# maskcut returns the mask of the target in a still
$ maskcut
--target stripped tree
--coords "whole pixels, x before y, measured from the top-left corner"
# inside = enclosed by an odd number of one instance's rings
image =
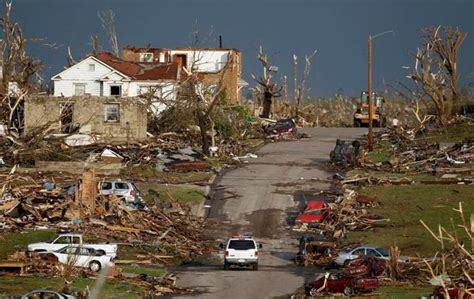
[[[443,125],[447,124],[450,118],[459,112],[460,106],[458,92],[458,83],[457,54],[467,34],[461,31],[457,28],[442,28],[440,26],[428,28],[424,30],[422,47],[417,49],[414,69],[407,77],[413,80],[415,83],[417,91],[415,97],[422,99],[428,99],[434,106],[438,122]]]
[[[283,87],[278,87],[276,83],[272,83],[272,77],[271,73],[275,67],[270,65],[268,59],[267,55],[263,53],[261,45],[257,57],[263,68],[262,75],[258,80],[253,74],[252,77],[263,89],[260,93],[263,94],[263,110],[260,116],[264,118],[269,118],[271,110],[273,98],[280,97]]]
[[[26,97],[32,89],[32,77],[41,69],[41,63],[33,58],[32,56],[26,53],[25,46],[26,40],[18,23],[14,22],[11,18],[12,7],[12,3],[6,3],[4,15],[0,19],[0,27],[3,33],[2,56],[3,63],[2,68],[2,73],[3,79],[1,83],[0,118],[0,124],[4,125],[5,134],[10,141],[18,144],[19,132],[21,125],[21,119],[18,119],[18,110]]]
[[[115,15],[113,11],[112,10],[108,10],[106,11],[102,11],[98,12],[98,16],[102,23],[102,26],[109,40],[112,51],[113,54],[117,57],[119,57],[119,51],[118,40],[115,27]]]
[[[294,53],[293,57],[294,71],[294,93],[293,95],[297,105],[296,109],[296,114],[298,115],[299,108],[303,104],[306,90],[306,82],[309,77],[311,69],[311,63],[314,56],[317,52],[315,49],[310,55],[305,55],[305,64],[302,76],[300,83],[298,83],[297,76],[298,57]]]

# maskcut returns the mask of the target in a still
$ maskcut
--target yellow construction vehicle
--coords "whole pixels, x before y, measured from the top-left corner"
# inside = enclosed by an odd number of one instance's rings
[[[369,122],[368,92],[365,91],[361,92],[360,100],[357,104],[357,108],[355,113],[353,121],[354,127],[368,126]],[[384,112],[384,106],[385,100],[382,96],[378,96],[374,91],[372,94],[373,103],[373,107],[372,114],[373,120],[372,125],[375,127],[386,127],[386,116]]]

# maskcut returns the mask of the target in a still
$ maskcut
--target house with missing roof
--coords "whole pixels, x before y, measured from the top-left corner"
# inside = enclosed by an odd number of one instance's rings
[[[178,48],[174,49],[152,48],[142,48],[128,47],[123,49],[121,58],[105,52],[89,56],[80,62],[66,69],[51,78],[54,83],[54,97],[67,97],[84,95],[101,96],[136,97],[155,90],[155,96],[166,101],[176,99],[178,83],[190,73],[198,73],[198,78],[207,85],[218,84],[224,84],[225,93],[230,103],[238,103],[241,88],[248,84],[241,79],[241,52],[235,49],[209,48]],[[165,107],[154,107],[159,111]]]

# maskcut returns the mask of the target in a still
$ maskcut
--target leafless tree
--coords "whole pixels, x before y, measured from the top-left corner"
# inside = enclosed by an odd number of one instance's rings
[[[293,55],[294,73],[294,98],[296,102],[297,107],[296,113],[298,113],[300,107],[303,103],[306,90],[306,82],[309,77],[311,69],[311,63],[314,56],[317,52],[315,49],[310,55],[305,55],[305,64],[301,80],[299,84],[297,79],[298,67],[297,69],[298,63],[298,58],[296,54]]]
[[[3,34],[2,54],[3,64],[3,80],[1,84],[0,117],[0,123],[5,124],[7,138],[14,142],[18,137],[17,133],[19,124],[17,122],[15,115],[17,110],[32,88],[32,82],[33,75],[41,69],[41,63],[33,58],[32,56],[26,53],[25,46],[26,40],[18,23],[14,22],[11,17],[12,7],[12,3],[6,3],[4,15],[0,19],[0,24]]]
[[[260,46],[259,52],[257,58],[262,65],[263,70],[262,75],[258,80],[253,74],[252,76],[255,81],[263,88],[262,95],[263,93],[263,110],[260,116],[264,118],[269,118],[271,110],[273,98],[280,97],[283,87],[278,87],[276,83],[272,82],[271,67],[269,63],[267,55],[263,53],[263,48]]]
[[[457,28],[442,28],[440,26],[428,28],[424,30],[422,47],[417,49],[414,68],[408,77],[414,81],[417,87],[417,91],[415,95],[421,99],[429,99],[434,105],[438,122],[443,125],[446,125],[451,117],[457,113],[460,106],[458,94],[458,85],[457,54],[467,34],[461,31]]]
[[[117,58],[119,55],[119,49],[117,36],[115,26],[115,15],[113,11],[112,10],[108,10],[106,11],[102,11],[98,12],[98,16],[102,23],[102,26],[109,39],[110,44],[112,51],[112,52]]]

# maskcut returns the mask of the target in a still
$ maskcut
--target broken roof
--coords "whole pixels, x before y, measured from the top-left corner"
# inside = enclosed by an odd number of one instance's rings
[[[142,64],[135,62],[125,61],[117,57],[110,53],[106,52],[102,52],[93,56],[105,64],[125,75],[130,77],[136,80],[177,80],[178,78],[179,69],[176,63],[151,63]]]

